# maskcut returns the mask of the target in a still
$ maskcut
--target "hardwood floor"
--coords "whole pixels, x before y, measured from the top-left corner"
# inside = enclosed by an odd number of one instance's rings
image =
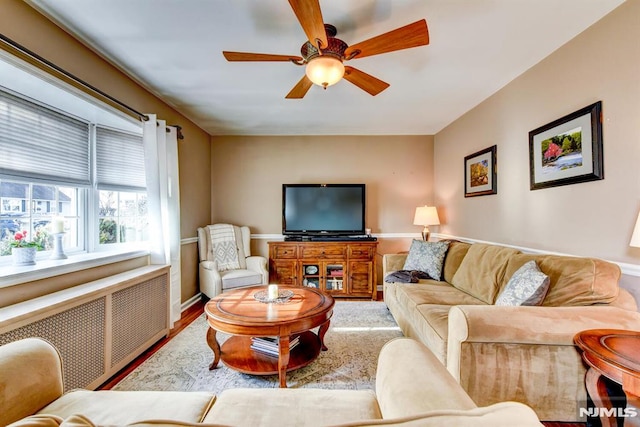
[[[142,354],[126,367],[108,380],[97,389],[102,390],[109,390],[130,373],[148,358],[156,352],[191,323],[199,317],[204,311],[205,300],[201,300],[182,313],[182,317],[179,321],[175,323],[174,328],[170,332],[169,336],[159,341]],[[542,422],[545,427],[585,427],[587,423]],[[382,300],[382,296],[379,291],[378,300]]]

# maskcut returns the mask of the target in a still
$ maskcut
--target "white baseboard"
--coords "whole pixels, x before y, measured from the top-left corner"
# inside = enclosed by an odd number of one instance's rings
[[[181,305],[181,312],[183,312],[188,309],[192,306],[200,301],[202,295],[200,292],[195,295],[183,303]]]

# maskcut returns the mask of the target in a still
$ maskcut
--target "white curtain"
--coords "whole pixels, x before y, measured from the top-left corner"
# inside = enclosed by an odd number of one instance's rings
[[[148,114],[149,120],[143,123],[143,141],[145,153],[145,162],[148,202],[149,226],[152,231],[150,238],[151,264],[171,265],[169,293],[170,303],[170,322],[172,327],[174,322],[180,319],[181,313],[180,231],[180,205],[178,171],[177,132],[176,127],[167,127],[165,121],[156,119],[156,115]]]

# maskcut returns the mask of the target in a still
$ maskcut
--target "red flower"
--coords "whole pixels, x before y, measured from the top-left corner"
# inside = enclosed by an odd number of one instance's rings
[[[38,251],[43,249],[42,243],[38,242],[31,241],[27,241],[27,236],[28,232],[25,230],[16,232],[13,237],[15,239],[9,243],[10,247],[15,248],[24,248],[35,247]]]

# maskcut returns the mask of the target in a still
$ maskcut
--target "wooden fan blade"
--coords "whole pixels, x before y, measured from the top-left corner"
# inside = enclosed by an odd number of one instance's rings
[[[320,40],[321,47],[326,48],[328,45],[327,37],[320,7],[319,0],[288,0],[308,39],[315,47],[319,48],[317,40]]]
[[[358,51],[361,51],[352,58],[355,59],[415,47],[429,44],[429,35],[426,20],[424,19],[419,21],[350,46],[345,51],[345,57],[348,58]]]
[[[304,97],[310,88],[314,84],[307,77],[305,74],[302,78],[287,95],[285,98],[290,99],[300,99]]]
[[[349,66],[345,66],[345,70],[344,79],[364,90],[373,96],[374,96],[381,92],[391,85],[364,72]]]
[[[224,57],[229,61],[280,61],[284,62],[293,61],[299,62],[303,60],[303,58],[298,56],[292,55],[284,55],[262,54],[258,53],[238,52],[223,51]]]

